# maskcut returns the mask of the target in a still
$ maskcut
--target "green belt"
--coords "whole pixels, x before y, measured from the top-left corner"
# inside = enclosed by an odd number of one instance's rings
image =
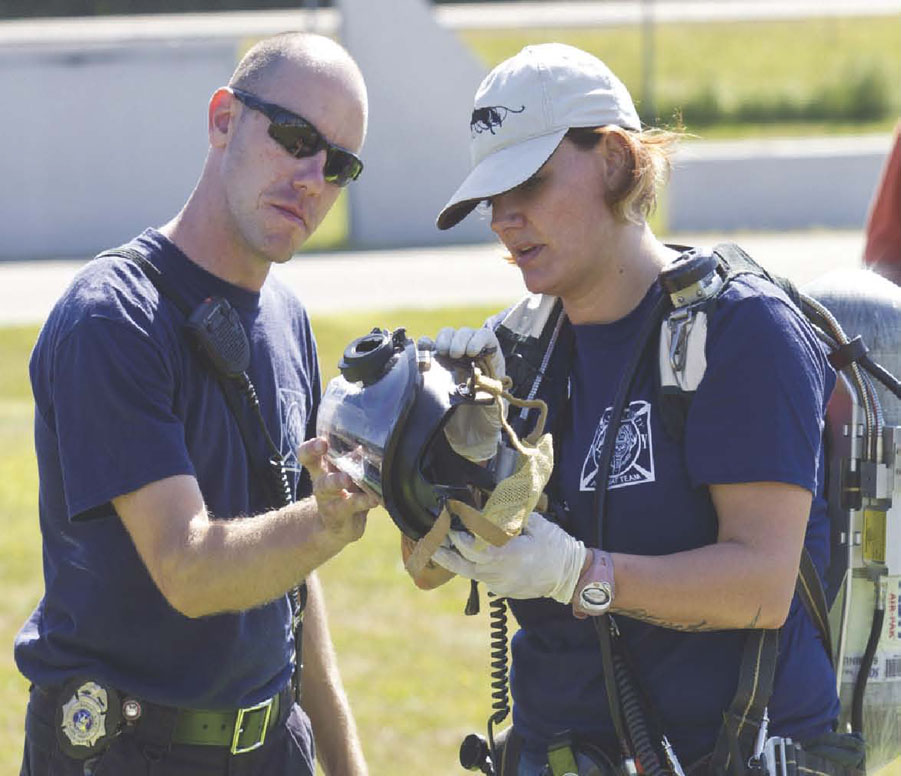
[[[256,705],[238,710],[216,711],[184,709],[179,710],[174,731],[171,739],[173,743],[207,746],[227,746],[232,754],[240,754],[255,750],[263,745],[268,730],[277,723],[279,717],[280,697],[278,694]]]

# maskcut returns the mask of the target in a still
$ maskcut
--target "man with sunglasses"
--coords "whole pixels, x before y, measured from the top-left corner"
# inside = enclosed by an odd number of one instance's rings
[[[40,519],[44,545],[45,595],[16,638],[15,661],[31,684],[22,775],[153,774],[160,776],[314,774],[313,737],[325,773],[355,776],[367,773],[356,731],[340,682],[314,569],[361,536],[374,499],[324,463],[325,441],[313,439],[320,388],[315,343],[303,305],[268,273],[273,263],[287,262],[319,224],[341,191],[363,171],[358,154],[365,134],[368,98],[360,71],[345,49],[325,37],[290,33],[261,41],[242,59],[228,85],[215,91],[208,106],[209,151],[195,190],[172,221],[89,263],[57,303],[41,333],[29,365],[36,404],[35,437],[40,477]],[[209,309],[202,325],[244,326],[250,346],[249,376],[260,404],[231,397],[185,336],[186,317]],[[308,594],[304,617],[300,708],[292,688],[295,658],[290,592],[305,580]],[[285,465],[278,498],[262,474],[274,446]],[[287,489],[294,503],[279,507]]]

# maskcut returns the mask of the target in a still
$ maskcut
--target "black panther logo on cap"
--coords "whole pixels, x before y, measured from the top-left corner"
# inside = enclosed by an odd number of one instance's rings
[[[474,109],[471,118],[471,134],[480,134],[485,131],[489,131],[495,135],[495,128],[500,128],[509,113],[522,113],[525,109],[524,105],[518,109],[514,109],[503,106],[492,106]]]

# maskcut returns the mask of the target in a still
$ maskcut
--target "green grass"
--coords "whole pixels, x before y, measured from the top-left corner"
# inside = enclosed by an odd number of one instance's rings
[[[412,309],[408,310],[366,311],[343,314],[339,316],[312,316],[312,324],[316,337],[324,383],[339,373],[337,365],[346,346],[354,339],[368,333],[375,327],[391,330],[403,326],[409,337],[415,340],[424,335],[434,337],[442,326],[480,326],[488,316],[498,311],[496,307],[446,307],[439,310]]]
[[[0,609],[0,631],[5,648],[0,668],[0,773],[17,773],[22,751],[22,723],[27,686],[13,665],[11,645],[14,635],[37,601],[42,586],[40,541],[37,518],[37,474],[31,438],[32,404],[27,371],[28,356],[38,331],[30,327],[0,329],[0,525],[0,571],[4,592]]]
[[[462,615],[470,587],[460,579],[432,592],[417,591],[403,570],[399,550],[399,533],[384,511],[373,511],[365,536],[320,569],[329,608],[331,629],[345,685],[359,726],[372,776],[406,772],[439,775],[460,773],[456,752],[464,734],[475,731],[483,733],[490,708],[488,678],[488,624],[485,611],[473,618]],[[14,667],[11,646],[15,634],[38,600],[42,591],[41,555],[37,513],[37,474],[32,441],[32,404],[27,372],[28,357],[38,332],[34,327],[0,328],[0,525],[0,579],[4,592],[0,609],[0,637],[7,646],[0,661],[0,774],[19,772],[27,682]],[[479,325],[494,309],[458,308],[427,312],[420,310],[314,317],[324,379],[335,375],[340,356],[349,341],[376,326],[392,329],[403,324],[411,337],[434,335],[442,325]]]
[[[870,73],[883,84],[888,101],[886,113],[875,120],[852,122],[782,123],[775,131],[819,133],[824,127],[833,131],[888,131],[901,110],[901,17],[859,18],[810,19],[795,21],[759,21],[693,24],[658,24],[653,35],[655,58],[653,73],[655,103],[664,122],[672,122],[672,107],[686,107],[685,122],[690,131],[698,130],[686,105],[701,96],[713,94],[728,109],[745,102],[781,98],[789,102],[810,100],[818,95],[831,94],[862,72]],[[557,41],[576,45],[600,57],[621,77],[642,110],[650,95],[643,94],[642,29],[638,25],[612,28],[466,31],[462,37],[488,67],[516,53],[524,44]],[[756,122],[741,121],[717,127],[715,134],[741,136],[758,132]]]

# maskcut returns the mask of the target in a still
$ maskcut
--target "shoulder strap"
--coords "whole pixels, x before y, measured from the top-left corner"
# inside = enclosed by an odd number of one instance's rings
[[[772,274],[760,265],[746,253],[741,247],[734,243],[727,242],[715,245],[713,251],[719,260],[724,279],[727,282],[733,278],[743,274],[750,274],[764,279],[780,288],[800,310],[800,294],[797,288],[789,279]]]
[[[242,409],[244,401],[241,391],[233,381],[224,378],[214,370],[210,369],[216,378],[231,413],[238,426],[250,467],[264,487],[271,507],[284,506],[286,502],[280,488],[273,485],[269,472],[270,462],[262,466],[252,444],[254,437],[247,418]],[[162,297],[172,302],[186,319],[190,318],[192,309],[181,293],[168,280],[155,264],[137,250],[126,248],[121,248],[102,253],[96,258],[109,257],[120,257],[135,263],[157,289]],[[200,361],[208,368],[206,360],[200,356]]]
[[[711,762],[711,769],[720,776],[745,773],[744,764],[753,752],[758,732],[763,722],[763,716],[772,693],[776,661],[778,656],[778,630],[749,630],[742,658],[737,689],[729,708],[724,715]],[[810,617],[818,631],[829,656],[833,656],[831,634],[825,595],[820,579],[808,550],[803,547],[796,590]]]
[[[817,629],[829,656],[833,658],[833,647],[826,595],[822,582],[806,546],[802,552],[796,588],[797,593],[813,623]]]
[[[566,390],[566,383],[555,366],[561,359],[566,362],[570,336],[561,300],[551,296],[530,294],[519,301],[494,328],[506,361],[506,373],[512,382],[511,393],[519,398],[532,399],[541,393],[550,406],[555,406]],[[508,419],[517,433],[524,433],[529,408],[511,408],[508,413]]]
[[[772,693],[778,650],[779,630],[753,630],[748,632],[741,663],[737,689],[729,708],[723,713],[723,721],[715,746],[710,765],[711,771],[719,776],[743,776],[746,772],[746,762],[753,751],[758,732],[763,722],[764,713]]]
[[[706,369],[707,314],[717,302],[717,297],[730,281],[742,275],[752,275],[766,280],[781,289],[800,310],[801,304],[799,291],[789,280],[770,274],[735,243],[720,243],[712,249],[723,283],[719,290],[706,301],[688,308],[676,308],[666,316],[662,324],[657,382],[662,421],[669,436],[681,441],[691,401]],[[779,630],[754,630],[748,632],[735,695],[724,717],[711,762],[711,769],[720,776],[744,773],[746,761],[754,746],[772,690],[778,651]],[[831,658],[833,653],[825,593],[809,552],[803,548],[796,589]],[[677,372],[674,354],[678,354],[681,369]]]
[[[801,312],[803,308],[799,291],[790,280],[769,273],[736,244],[728,242],[717,244],[712,251],[722,283],[710,296],[702,301],[674,308],[665,316],[661,326],[659,361],[656,384],[662,421],[668,435],[675,441],[681,441],[691,400],[706,371],[706,358],[707,316],[715,309],[719,296],[732,280],[743,275],[752,275],[768,281],[783,291]]]
[[[252,433],[246,415],[241,411],[245,398],[259,414],[259,404],[252,383],[246,379],[246,390],[242,390],[235,382],[221,375],[200,358],[205,367],[212,371],[222,391],[228,407],[238,426],[251,471],[255,473],[273,507],[285,506],[291,503],[291,493],[286,479],[283,461],[277,451],[264,465],[260,464],[251,443]],[[95,258],[118,257],[134,262],[157,289],[161,296],[171,301],[187,320],[191,317],[192,309],[185,299],[154,263],[136,249],[120,248],[101,253]],[[295,641],[295,669],[292,679],[295,697],[299,701],[302,634],[302,617],[308,594],[306,582],[302,582],[289,593],[292,613],[292,631]],[[271,440],[260,415],[261,426],[271,446]]]
[[[96,256],[96,259],[109,257],[116,258],[123,258],[136,264],[156,288],[162,296],[172,302],[176,307],[186,318],[190,316],[192,310],[190,306],[181,294],[167,279],[155,264],[137,250],[125,247],[106,251]]]

